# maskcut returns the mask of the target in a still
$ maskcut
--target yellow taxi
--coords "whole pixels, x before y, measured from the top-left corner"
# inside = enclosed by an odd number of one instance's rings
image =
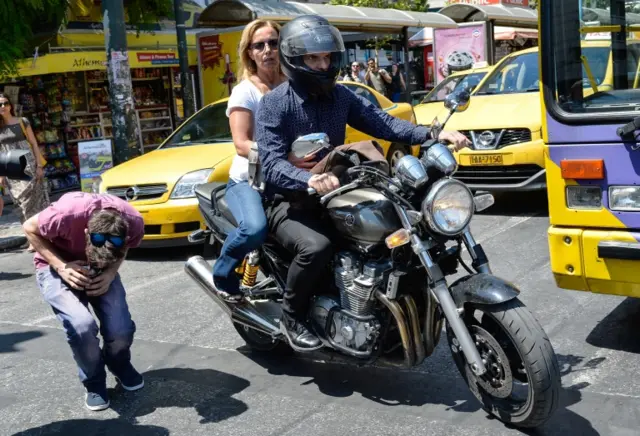
[[[474,66],[473,68],[466,70],[452,73],[429,92],[425,96],[418,104],[414,106],[414,111],[417,119],[422,120],[422,124],[430,124],[432,120],[444,110],[444,102],[446,97],[453,92],[464,89],[470,88],[472,95],[489,72],[493,70],[493,66]]]
[[[546,181],[540,100],[538,57],[538,47],[510,54],[502,59],[482,81],[472,94],[471,102],[468,111],[454,114],[445,127],[449,130],[459,130],[471,140],[472,146],[455,153],[460,167],[454,177],[464,182],[473,190],[500,191],[529,191],[546,189]],[[610,43],[606,41],[583,42],[586,66],[582,85],[585,89],[595,86],[602,90],[611,79],[610,66]],[[430,125],[435,117],[415,108],[417,123]],[[443,109],[436,115],[441,122],[447,116],[447,109]]]
[[[227,99],[223,99],[206,106],[183,123],[155,150],[107,170],[94,185],[94,192],[108,193],[126,200],[140,212],[145,221],[145,234],[142,247],[159,247],[188,245],[188,235],[193,231],[204,227],[194,190],[197,185],[210,182],[226,182],[233,157],[236,153],[226,113]],[[394,103],[371,88],[358,83],[342,82],[351,90],[393,116],[415,122],[411,105],[407,103]],[[409,147],[384,141],[378,141],[383,148],[388,159],[391,163],[408,153],[418,156],[419,146]],[[374,138],[347,126],[345,144]]]

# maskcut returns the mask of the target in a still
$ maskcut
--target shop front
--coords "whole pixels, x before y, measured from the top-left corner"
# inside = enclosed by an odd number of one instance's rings
[[[15,106],[16,115],[29,118],[39,145],[48,162],[45,171],[51,193],[79,189],[82,175],[80,169],[88,155],[83,149],[97,141],[107,141],[110,149],[112,142],[111,112],[109,106],[109,86],[106,67],[106,55],[104,51],[87,51],[65,52],[60,51],[22,62],[18,77],[6,83],[0,83],[0,90],[9,95]],[[136,125],[130,127],[136,131],[141,153],[149,152],[158,146],[184,118],[180,87],[177,50],[134,50],[129,52],[129,57],[136,114]],[[114,164],[110,157],[100,163],[100,170],[106,170]],[[195,54],[191,53],[190,60],[192,65],[196,64]]]

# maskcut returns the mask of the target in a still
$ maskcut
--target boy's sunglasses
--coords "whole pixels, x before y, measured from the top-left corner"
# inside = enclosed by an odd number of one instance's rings
[[[251,44],[251,48],[259,51],[263,51],[265,47],[266,44],[268,43],[271,50],[276,50],[278,47],[278,40],[276,39],[272,39],[265,42],[266,41],[262,41],[255,43]]]
[[[118,248],[122,247],[125,241],[123,237],[119,236],[102,233],[90,233],[90,240],[92,244],[97,247],[103,247],[108,240],[113,246]]]

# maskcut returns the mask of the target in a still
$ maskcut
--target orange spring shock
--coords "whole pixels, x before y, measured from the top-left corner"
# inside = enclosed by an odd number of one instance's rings
[[[259,255],[257,251],[253,251],[248,255],[245,268],[244,269],[244,273],[242,281],[243,286],[250,287],[255,285],[259,268]]]
[[[246,255],[242,262],[235,270],[236,274],[243,276],[244,274],[247,262],[247,258]]]

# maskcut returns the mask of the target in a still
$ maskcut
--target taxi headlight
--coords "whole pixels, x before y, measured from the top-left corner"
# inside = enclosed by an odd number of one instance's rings
[[[449,236],[453,236],[461,233],[468,225],[473,215],[474,209],[474,204],[473,195],[466,185],[459,181],[454,179],[442,179],[434,184],[422,204],[422,211],[426,221],[429,226],[433,231]]]

